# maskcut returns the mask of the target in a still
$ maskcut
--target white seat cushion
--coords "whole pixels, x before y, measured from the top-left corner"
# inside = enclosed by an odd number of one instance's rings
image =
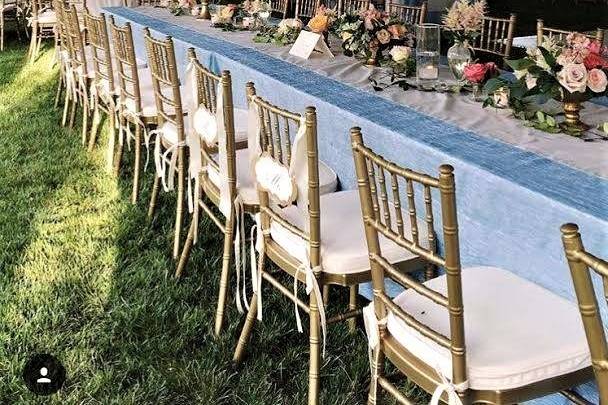
[[[467,371],[470,388],[480,390],[505,390],[519,387],[579,370],[590,366],[590,356],[578,309],[574,304],[545,289],[502,269],[491,267],[473,267],[464,269],[462,273]],[[451,357],[449,351],[421,335],[392,313],[389,313],[387,326],[392,336],[413,354],[433,367],[438,367],[447,378],[451,379]],[[445,336],[450,337],[448,310],[410,290],[406,290],[393,301],[421,322]],[[424,283],[429,287],[447,296],[446,276],[441,276]]]
[[[50,25],[56,24],[57,20],[55,11],[51,10],[46,10],[40,14],[39,15],[37,20],[39,24]]]
[[[258,204],[258,197],[253,178],[249,164],[249,149],[240,149],[236,151],[237,189],[245,204]],[[214,167],[210,166],[208,168],[208,175],[209,179],[216,187],[220,188],[220,174]]]
[[[144,117],[155,117],[157,114],[156,102],[152,85],[149,68],[139,70],[141,102],[142,111],[141,114]],[[185,87],[181,86],[180,91],[182,99],[182,108],[185,112],[185,106],[188,105],[188,97],[190,92],[186,91]],[[136,110],[135,105],[135,100],[131,98],[127,98],[125,101],[125,107],[134,112]],[[188,126],[190,120],[184,119],[184,125]],[[172,110],[166,107],[166,111],[168,114],[172,114]]]
[[[351,274],[369,270],[370,266],[367,246],[362,219],[358,190],[350,190],[326,194],[320,197],[321,251],[321,262],[324,272],[336,274]],[[273,240],[300,261],[305,262],[308,256],[309,243],[277,223],[271,222],[271,235]],[[393,264],[416,256],[384,237],[380,237],[382,254]],[[291,223],[302,229],[306,229],[305,218],[296,206],[289,206],[283,210],[283,217]],[[420,226],[420,240],[426,240],[425,227]],[[409,229],[404,232],[408,238],[412,238]]]

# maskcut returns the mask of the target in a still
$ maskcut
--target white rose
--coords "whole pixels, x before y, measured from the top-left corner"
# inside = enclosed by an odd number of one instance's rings
[[[537,83],[537,78],[531,75],[532,74],[527,74],[526,77],[526,85],[528,89],[532,89],[532,88],[536,87]]]
[[[288,33],[287,32],[291,29],[302,29],[303,25],[303,24],[299,19],[295,18],[287,18],[289,19],[284,19],[279,23],[278,28],[278,32],[282,34]]]
[[[578,64],[572,63],[563,67],[563,68],[557,75],[558,81],[565,89],[571,93],[578,92],[583,93],[586,91],[588,76],[588,74],[584,64]]]
[[[342,32],[341,37],[342,40],[345,41],[346,41],[353,37],[353,34],[350,32],[344,31],[346,32]]]
[[[394,61],[398,63],[406,61],[411,55],[411,48],[404,46],[394,46],[390,51],[389,53]]]

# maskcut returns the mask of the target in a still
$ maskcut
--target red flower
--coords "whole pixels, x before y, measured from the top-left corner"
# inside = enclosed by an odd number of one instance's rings
[[[597,53],[588,53],[590,54],[585,57],[584,62],[585,67],[589,70],[596,68],[608,68],[608,60],[604,58]]]
[[[488,71],[488,65],[481,63],[474,63],[467,65],[464,69],[464,77],[470,82],[475,83],[479,83],[483,82],[485,78]]]

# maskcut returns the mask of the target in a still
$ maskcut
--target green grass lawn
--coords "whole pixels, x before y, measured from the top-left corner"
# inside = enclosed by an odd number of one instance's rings
[[[185,277],[179,281],[167,276],[175,269],[170,254],[174,209],[171,195],[161,196],[159,215],[152,223],[145,220],[151,173],[144,178],[144,190],[139,206],[130,205],[130,163],[118,180],[104,169],[105,135],[95,153],[88,153],[80,145],[80,129],[68,130],[59,126],[60,112],[52,108],[58,68],[51,68],[52,52],[48,49],[34,65],[24,64],[25,46],[12,44],[0,56],[0,404],[42,403],[24,385],[20,374],[25,363],[36,351],[55,354],[66,367],[68,379],[62,390],[44,401],[65,404],[304,404],[307,391],[308,335],[296,333],[293,305],[273,291],[266,290],[264,323],[256,325],[247,360],[238,369],[230,362],[243,318],[231,304],[225,334],[214,340],[212,332],[220,264],[220,237],[208,221],[201,224],[201,237]],[[348,334],[346,324],[329,327],[327,355],[322,370],[322,404],[364,404],[369,382],[366,340],[361,327],[355,335]],[[335,291],[341,306],[345,304],[346,292]]]

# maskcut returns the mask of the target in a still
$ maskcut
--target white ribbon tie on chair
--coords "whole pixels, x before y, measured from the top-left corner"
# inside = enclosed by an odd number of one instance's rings
[[[189,212],[198,211],[198,197],[192,202],[191,178],[195,180],[195,190],[199,189],[199,175],[203,169],[201,159],[201,136],[207,145],[213,146],[217,144],[218,148],[219,184],[220,200],[218,208],[222,214],[232,222],[236,221],[234,227],[235,231],[234,242],[235,263],[237,271],[237,283],[235,297],[238,311],[243,312],[243,301],[245,308],[249,306],[246,297],[246,286],[245,279],[247,266],[246,261],[246,245],[243,240],[245,233],[245,212],[242,198],[238,192],[231,202],[230,187],[227,176],[228,170],[227,147],[224,115],[223,94],[223,89],[220,83],[216,89],[216,110],[215,114],[205,108],[199,108],[196,71],[195,63],[189,62],[186,71],[186,86],[192,93],[189,98],[188,115],[190,122],[190,130],[187,136],[187,144],[190,151],[188,191]],[[198,234],[196,225],[193,233]],[[241,284],[241,271],[244,279]],[[198,218],[197,213],[193,217]]]
[[[373,360],[374,350],[378,355],[379,345],[379,327],[382,325],[387,326],[387,317],[378,320],[376,316],[373,302],[363,308],[363,315],[365,328],[368,339],[368,353],[370,364],[370,369],[372,372],[372,384],[378,379],[378,370],[373,367]],[[439,366],[435,367],[436,372],[440,378],[441,382],[434,391],[429,405],[440,405],[441,397],[445,391],[448,396],[448,405],[463,405],[462,401],[458,395],[458,392],[462,392],[468,389],[468,380],[458,384],[454,384],[444,375]]]

